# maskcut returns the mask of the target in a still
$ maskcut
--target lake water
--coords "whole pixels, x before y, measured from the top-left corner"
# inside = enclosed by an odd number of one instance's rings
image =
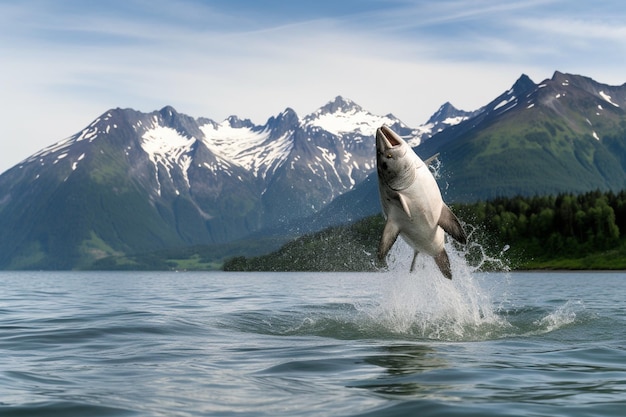
[[[458,415],[509,416],[623,416],[626,409],[626,273],[477,273],[456,262],[453,281],[445,280],[427,260],[413,275],[398,268],[378,273],[243,273],[75,272],[0,272],[0,415],[121,416],[453,416]]]

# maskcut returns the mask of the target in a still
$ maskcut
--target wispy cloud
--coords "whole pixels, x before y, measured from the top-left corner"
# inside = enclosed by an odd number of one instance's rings
[[[233,113],[260,123],[290,105],[303,116],[339,94],[347,96],[373,112],[392,112],[413,126],[421,123],[446,100],[466,109],[477,108],[509,87],[522,72],[539,81],[557,70],[581,73],[607,83],[625,82],[626,16],[620,1],[576,2],[554,0],[404,1],[321,0],[316,2],[221,0],[208,1],[192,0],[162,1],[135,0],[92,2],[73,0],[45,2],[27,0],[19,2],[0,2],[0,89],[0,110],[5,117],[0,129],[3,150],[0,162],[0,172],[43,147],[77,131],[110,107],[133,107],[147,112],[169,104],[190,115],[222,119]]]

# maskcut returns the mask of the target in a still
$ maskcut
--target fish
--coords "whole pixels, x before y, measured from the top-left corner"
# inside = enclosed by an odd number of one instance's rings
[[[449,258],[444,245],[446,233],[462,244],[467,244],[467,236],[458,218],[443,201],[440,189],[428,165],[436,155],[426,161],[422,160],[404,140],[385,124],[376,130],[376,156],[379,191],[381,204],[386,221],[377,251],[378,261],[384,262],[388,253],[399,236],[414,249],[410,270],[414,272],[417,255],[422,252],[432,257],[444,277],[452,280],[452,273]]]

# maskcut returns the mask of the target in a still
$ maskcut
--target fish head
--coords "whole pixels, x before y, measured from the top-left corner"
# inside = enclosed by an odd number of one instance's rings
[[[416,174],[416,169],[420,167],[423,163],[404,140],[387,126],[384,125],[377,129],[376,134],[377,167],[378,177],[381,182],[393,190],[399,191],[408,187],[414,182]]]

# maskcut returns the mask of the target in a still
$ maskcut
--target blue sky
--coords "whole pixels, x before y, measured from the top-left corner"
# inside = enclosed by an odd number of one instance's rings
[[[626,82],[626,8],[622,0],[600,1],[546,0],[336,0],[332,1],[254,0],[119,0],[97,1],[69,0],[0,0],[0,173],[42,148],[77,132],[111,107],[130,107],[147,113],[170,104],[182,113],[221,121],[233,113],[259,124],[290,106],[302,117],[341,94],[377,114],[392,113],[411,126],[421,125],[445,100],[464,110],[475,110],[509,88],[523,72],[537,82],[550,78],[555,70],[589,76],[602,83],[618,86]]]

